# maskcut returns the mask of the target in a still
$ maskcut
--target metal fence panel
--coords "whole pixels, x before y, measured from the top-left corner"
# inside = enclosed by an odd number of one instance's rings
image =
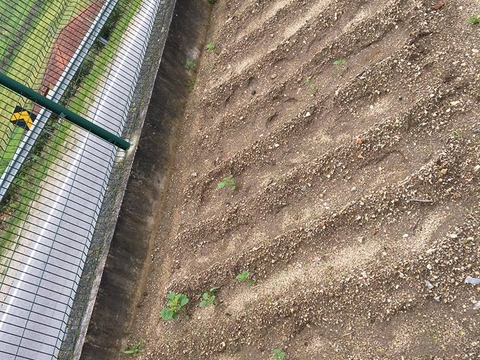
[[[2,175],[0,213],[0,359],[38,359],[71,358],[85,324],[92,301],[92,285],[99,275],[112,233],[132,159],[132,153],[126,153],[100,138],[69,123],[62,114],[53,113],[1,85],[0,90],[0,171]],[[3,37],[0,42],[0,71],[56,101],[88,120],[119,136],[132,137],[141,129],[141,106],[147,104],[154,79],[141,77],[147,67],[149,75],[158,64],[158,57],[145,58],[155,20],[164,20],[167,31],[173,5],[161,1],[121,0],[116,1],[62,0],[51,1],[23,0],[9,6],[2,0],[0,6],[3,23],[1,29]]]

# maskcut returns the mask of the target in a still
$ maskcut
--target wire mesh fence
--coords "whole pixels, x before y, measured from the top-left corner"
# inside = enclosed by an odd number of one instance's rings
[[[75,357],[78,352],[94,294],[95,281],[99,278],[114,227],[133,157],[100,138],[68,122],[63,113],[54,113],[4,86],[0,87],[0,359],[67,359]],[[0,72],[29,87],[120,137],[135,138],[141,129],[143,110],[148,102],[163,42],[151,38],[153,26],[157,26],[155,36],[166,35],[174,2],[130,0],[56,0],[52,1],[20,0],[13,4],[0,0]]]

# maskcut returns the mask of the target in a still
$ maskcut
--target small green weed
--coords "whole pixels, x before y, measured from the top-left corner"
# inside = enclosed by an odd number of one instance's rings
[[[228,177],[223,178],[223,180],[222,181],[218,183],[217,187],[218,189],[222,189],[229,186],[232,192],[233,191],[236,189],[236,184],[234,180],[233,179],[233,175],[229,175]]]
[[[209,3],[214,4],[218,1],[216,0],[208,0]]]
[[[250,278],[250,274],[248,270],[245,270],[240,273],[240,274],[236,276],[236,280],[240,281],[238,282],[243,282],[248,286],[249,286],[253,285],[254,281]]]
[[[188,84],[188,88],[189,92],[192,92],[195,86],[196,82],[195,72],[197,67],[197,63],[193,60],[192,59],[188,59],[186,62],[184,67],[188,72],[190,76],[190,78]]]
[[[216,287],[212,287],[212,288],[202,294],[202,300],[199,305],[199,306],[203,308],[209,305],[215,305],[215,301],[216,297],[215,292],[220,288]]]
[[[336,69],[334,72],[336,76],[342,76],[348,69],[347,65],[346,64],[346,60],[342,58],[336,59],[338,60],[333,61],[333,65],[337,68]]]
[[[278,349],[274,349],[272,355],[271,359],[274,360],[281,360],[285,359],[286,354],[285,353],[282,349],[276,348]]]
[[[474,242],[474,238],[473,237],[469,237],[467,238],[461,239],[462,244],[465,245],[469,244],[470,242]]]
[[[313,96],[317,93],[318,89],[317,85],[313,84],[312,81],[312,77],[310,76],[306,76],[304,80],[304,84],[308,86],[309,88],[309,93],[312,97]]]
[[[184,68],[191,74],[195,71],[197,67],[197,62],[192,59],[188,59],[185,64]]]
[[[189,299],[186,295],[181,293],[177,293],[172,291],[168,293],[166,297],[168,301],[167,307],[162,309],[161,314],[161,318],[166,321],[167,320],[178,318],[179,314],[182,312],[189,301]]]
[[[461,134],[458,130],[454,130],[452,133],[452,136],[455,138],[461,138]]]
[[[188,91],[191,92],[194,90],[196,83],[196,79],[195,77],[191,77],[188,83]]]
[[[205,48],[206,48],[207,51],[211,51],[215,50],[216,46],[215,43],[211,42],[208,42]]]
[[[124,354],[133,355],[135,355],[134,356],[144,352],[144,348],[146,344],[146,341],[142,339],[137,343],[128,345],[123,352]]]
[[[471,25],[479,25],[480,23],[480,18],[479,14],[474,14],[469,18],[467,19],[467,23],[469,23]]]

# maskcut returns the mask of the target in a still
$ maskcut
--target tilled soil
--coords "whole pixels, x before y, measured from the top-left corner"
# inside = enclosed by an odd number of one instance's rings
[[[480,193],[479,189],[480,163],[480,25],[468,24],[467,19],[480,9],[480,1],[352,0],[221,0],[214,5],[208,38],[209,46],[199,58],[195,84],[185,116],[168,196],[152,257],[148,282],[128,342],[146,339],[146,349],[139,359],[271,359],[273,349],[282,349],[286,359],[480,359],[480,286],[464,283],[467,276],[480,277]],[[169,291],[184,293],[190,298],[185,313],[175,320],[163,321],[159,317]],[[202,293],[216,285],[216,305],[199,308]],[[247,269],[254,283],[250,286],[236,280],[237,274]],[[218,188],[218,182],[232,174],[236,187]]]

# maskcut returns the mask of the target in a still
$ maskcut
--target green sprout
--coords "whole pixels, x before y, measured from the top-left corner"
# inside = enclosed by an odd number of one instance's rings
[[[184,67],[188,72],[189,76],[190,76],[188,84],[188,88],[189,92],[192,92],[195,86],[196,81],[195,72],[195,71],[197,67],[197,63],[192,59],[188,59],[185,64]]]
[[[282,349],[276,348],[278,349],[274,349],[272,355],[271,359],[274,360],[281,360],[285,359],[286,354],[285,353]]]
[[[469,23],[471,25],[479,25],[480,23],[480,16],[478,14],[474,14],[469,18],[467,19],[467,23]]]
[[[184,68],[191,74],[195,71],[197,67],[197,63],[192,59],[188,59],[185,64]]]
[[[344,66],[346,65],[346,61],[343,59],[341,58],[336,60],[332,63],[336,66]]]
[[[452,136],[456,138],[460,138],[462,137],[460,132],[458,130],[454,130],[452,133]]]
[[[317,93],[318,89],[317,84],[316,86],[313,82],[312,84],[312,76],[306,76],[304,80],[304,84],[308,86],[309,88],[309,93],[312,97],[313,96]]]
[[[215,292],[220,288],[216,287],[212,287],[212,288],[202,294],[202,300],[199,305],[199,306],[203,308],[209,305],[215,305],[215,301],[216,297]]]
[[[137,343],[128,345],[123,352],[125,354],[130,355],[134,355],[134,356],[144,352],[144,346],[146,345],[146,341],[142,339]]]
[[[230,186],[230,188],[233,192],[235,190],[236,186],[236,184],[234,180],[233,179],[233,175],[229,175],[228,177],[223,178],[223,180],[222,181],[218,183],[217,187],[218,189],[222,189],[228,186]]]
[[[238,282],[243,282],[248,286],[249,286],[253,285],[253,281],[250,277],[250,274],[248,270],[245,270],[240,273],[240,274],[236,276],[236,280],[240,281]]]
[[[208,42],[205,48],[206,48],[207,51],[211,51],[215,50],[216,46],[215,43],[211,42]]]
[[[196,78],[195,77],[191,77],[191,78],[188,83],[188,91],[191,92],[194,90],[196,82]]]
[[[168,301],[167,307],[162,309],[161,314],[161,318],[166,321],[167,320],[179,318],[178,317],[181,311],[182,312],[189,301],[189,299],[186,295],[181,293],[177,293],[172,291],[168,293],[166,297]]]

